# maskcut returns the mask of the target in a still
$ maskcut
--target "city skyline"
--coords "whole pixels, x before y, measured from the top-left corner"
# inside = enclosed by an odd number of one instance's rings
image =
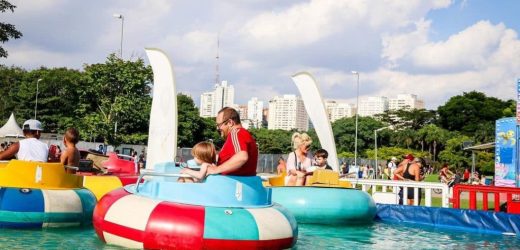
[[[325,98],[354,103],[356,98],[356,82],[350,71],[354,70],[360,73],[360,97],[381,96],[390,93],[413,93],[423,97],[427,109],[434,109],[446,102],[449,97],[475,90],[500,99],[515,99],[514,87],[519,73],[520,40],[518,34],[520,27],[515,10],[520,9],[520,1],[505,0],[497,3],[490,1],[456,1],[442,0],[420,1],[283,1],[253,1],[239,2],[203,1],[195,3],[162,0],[154,1],[135,0],[129,1],[60,1],[10,0],[17,7],[14,13],[2,13],[2,19],[13,25],[24,34],[21,39],[11,40],[1,45],[9,51],[9,57],[0,59],[0,63],[8,66],[14,65],[29,69],[41,67],[64,67],[81,69],[84,64],[103,63],[109,53],[122,54],[124,59],[145,58],[143,47],[162,48],[173,60],[179,92],[190,92],[198,104],[201,94],[215,83],[217,52],[219,59],[219,77],[235,84],[238,103],[244,103],[253,95],[264,101],[273,96],[298,93],[289,76],[301,71],[308,71],[314,75]],[[124,40],[121,39],[122,19],[113,17],[117,13],[124,18]],[[221,44],[217,50],[217,39]]]
[[[288,130],[295,129],[306,131],[311,125],[303,101],[300,96],[289,94],[279,96],[275,96],[267,100],[267,108],[264,108],[264,101],[260,100],[256,97],[250,97],[246,104],[240,103],[235,103],[233,85],[224,80],[220,83],[216,83],[212,91],[204,92],[201,96],[201,100],[199,108],[199,113],[201,117],[215,117],[217,113],[222,107],[227,106],[235,108],[238,112],[245,128],[260,128],[267,123],[267,129],[283,129]],[[405,109],[407,110],[424,108],[424,101],[414,94],[398,94],[394,97],[390,98],[383,96],[370,96],[365,98],[361,98],[360,107],[356,107],[352,104],[336,100],[330,99],[324,100],[324,104],[327,111],[329,121],[332,122],[345,117],[353,117],[359,110],[359,115],[373,117],[388,110],[394,110]],[[267,111],[268,115],[263,114]]]

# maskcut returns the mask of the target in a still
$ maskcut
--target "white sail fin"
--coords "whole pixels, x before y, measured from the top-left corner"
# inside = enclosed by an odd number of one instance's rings
[[[168,56],[161,50],[153,48],[146,48],[145,50],[154,74],[153,81],[153,97],[150,118],[148,142],[147,155],[147,169],[153,169],[156,164],[162,162],[170,162],[175,160],[177,148],[177,102],[176,89],[173,68]]]
[[[335,142],[331,126],[322,97],[315,80],[308,72],[300,72],[291,77],[298,88],[303,100],[305,108],[308,114],[310,119],[313,124],[321,145],[328,153],[328,162],[335,172],[339,170],[338,159],[336,149]]]

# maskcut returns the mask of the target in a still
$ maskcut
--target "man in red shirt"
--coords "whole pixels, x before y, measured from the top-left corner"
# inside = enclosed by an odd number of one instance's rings
[[[216,167],[215,165],[208,167],[207,174],[219,174],[241,176],[256,176],[256,172],[258,156],[258,151],[255,139],[251,135],[241,124],[238,112],[234,108],[225,107],[218,112],[216,119],[217,129],[225,140],[225,142],[218,156],[218,161]]]

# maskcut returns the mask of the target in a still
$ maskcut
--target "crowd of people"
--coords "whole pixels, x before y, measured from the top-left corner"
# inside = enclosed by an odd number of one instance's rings
[[[216,174],[244,176],[255,176],[258,156],[258,151],[256,141],[252,136],[241,124],[238,112],[232,108],[226,107],[218,112],[216,119],[216,128],[221,137],[226,140],[219,153],[211,142],[200,142],[193,147],[192,154],[200,170],[184,169],[180,172],[186,174],[192,178],[182,178],[181,181],[202,181],[207,175]],[[8,160],[16,158],[21,160],[45,162],[52,161],[58,161],[67,166],[79,167],[80,153],[76,146],[79,140],[79,133],[77,129],[71,127],[65,131],[63,139],[64,151],[57,144],[50,147],[39,140],[43,129],[41,123],[37,120],[31,119],[24,122],[22,130],[25,138],[17,142],[8,142],[0,144],[0,160]],[[323,149],[318,149],[312,154],[310,150],[313,139],[306,133],[294,133],[291,138],[293,150],[288,156],[286,162],[282,156],[278,162],[277,171],[279,175],[285,174],[285,184],[289,186],[303,186],[313,174],[314,169],[333,169],[327,164],[328,152]],[[421,158],[419,159],[408,153],[399,164],[397,157],[392,157],[386,166],[379,166],[380,171],[375,171],[372,166],[364,165],[358,168],[354,173],[360,178],[374,178],[375,174],[379,174],[381,178],[395,180],[423,181],[426,174],[433,173],[433,167],[427,166]],[[460,183],[485,184],[485,176],[480,175],[476,171],[472,176],[467,168],[463,174],[459,171],[451,172],[445,163],[439,172],[440,181],[452,184]],[[132,155],[136,163],[142,168],[146,163],[144,151],[137,157],[137,152],[133,150]],[[340,167],[341,174],[348,175],[350,171],[349,167],[345,161]],[[408,201],[413,195],[413,188],[408,193]],[[99,152],[105,153],[103,145],[100,145]]]

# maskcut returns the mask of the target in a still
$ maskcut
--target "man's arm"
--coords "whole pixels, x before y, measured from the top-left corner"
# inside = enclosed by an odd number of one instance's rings
[[[232,156],[230,159],[223,163],[219,166],[214,166],[208,167],[207,175],[211,174],[215,174],[226,173],[234,171],[240,168],[246,163],[248,159],[248,155],[247,151],[240,151]]]
[[[5,151],[1,152],[0,153],[0,160],[8,160],[14,157],[15,155],[19,150],[19,142],[17,142],[8,147]]]

